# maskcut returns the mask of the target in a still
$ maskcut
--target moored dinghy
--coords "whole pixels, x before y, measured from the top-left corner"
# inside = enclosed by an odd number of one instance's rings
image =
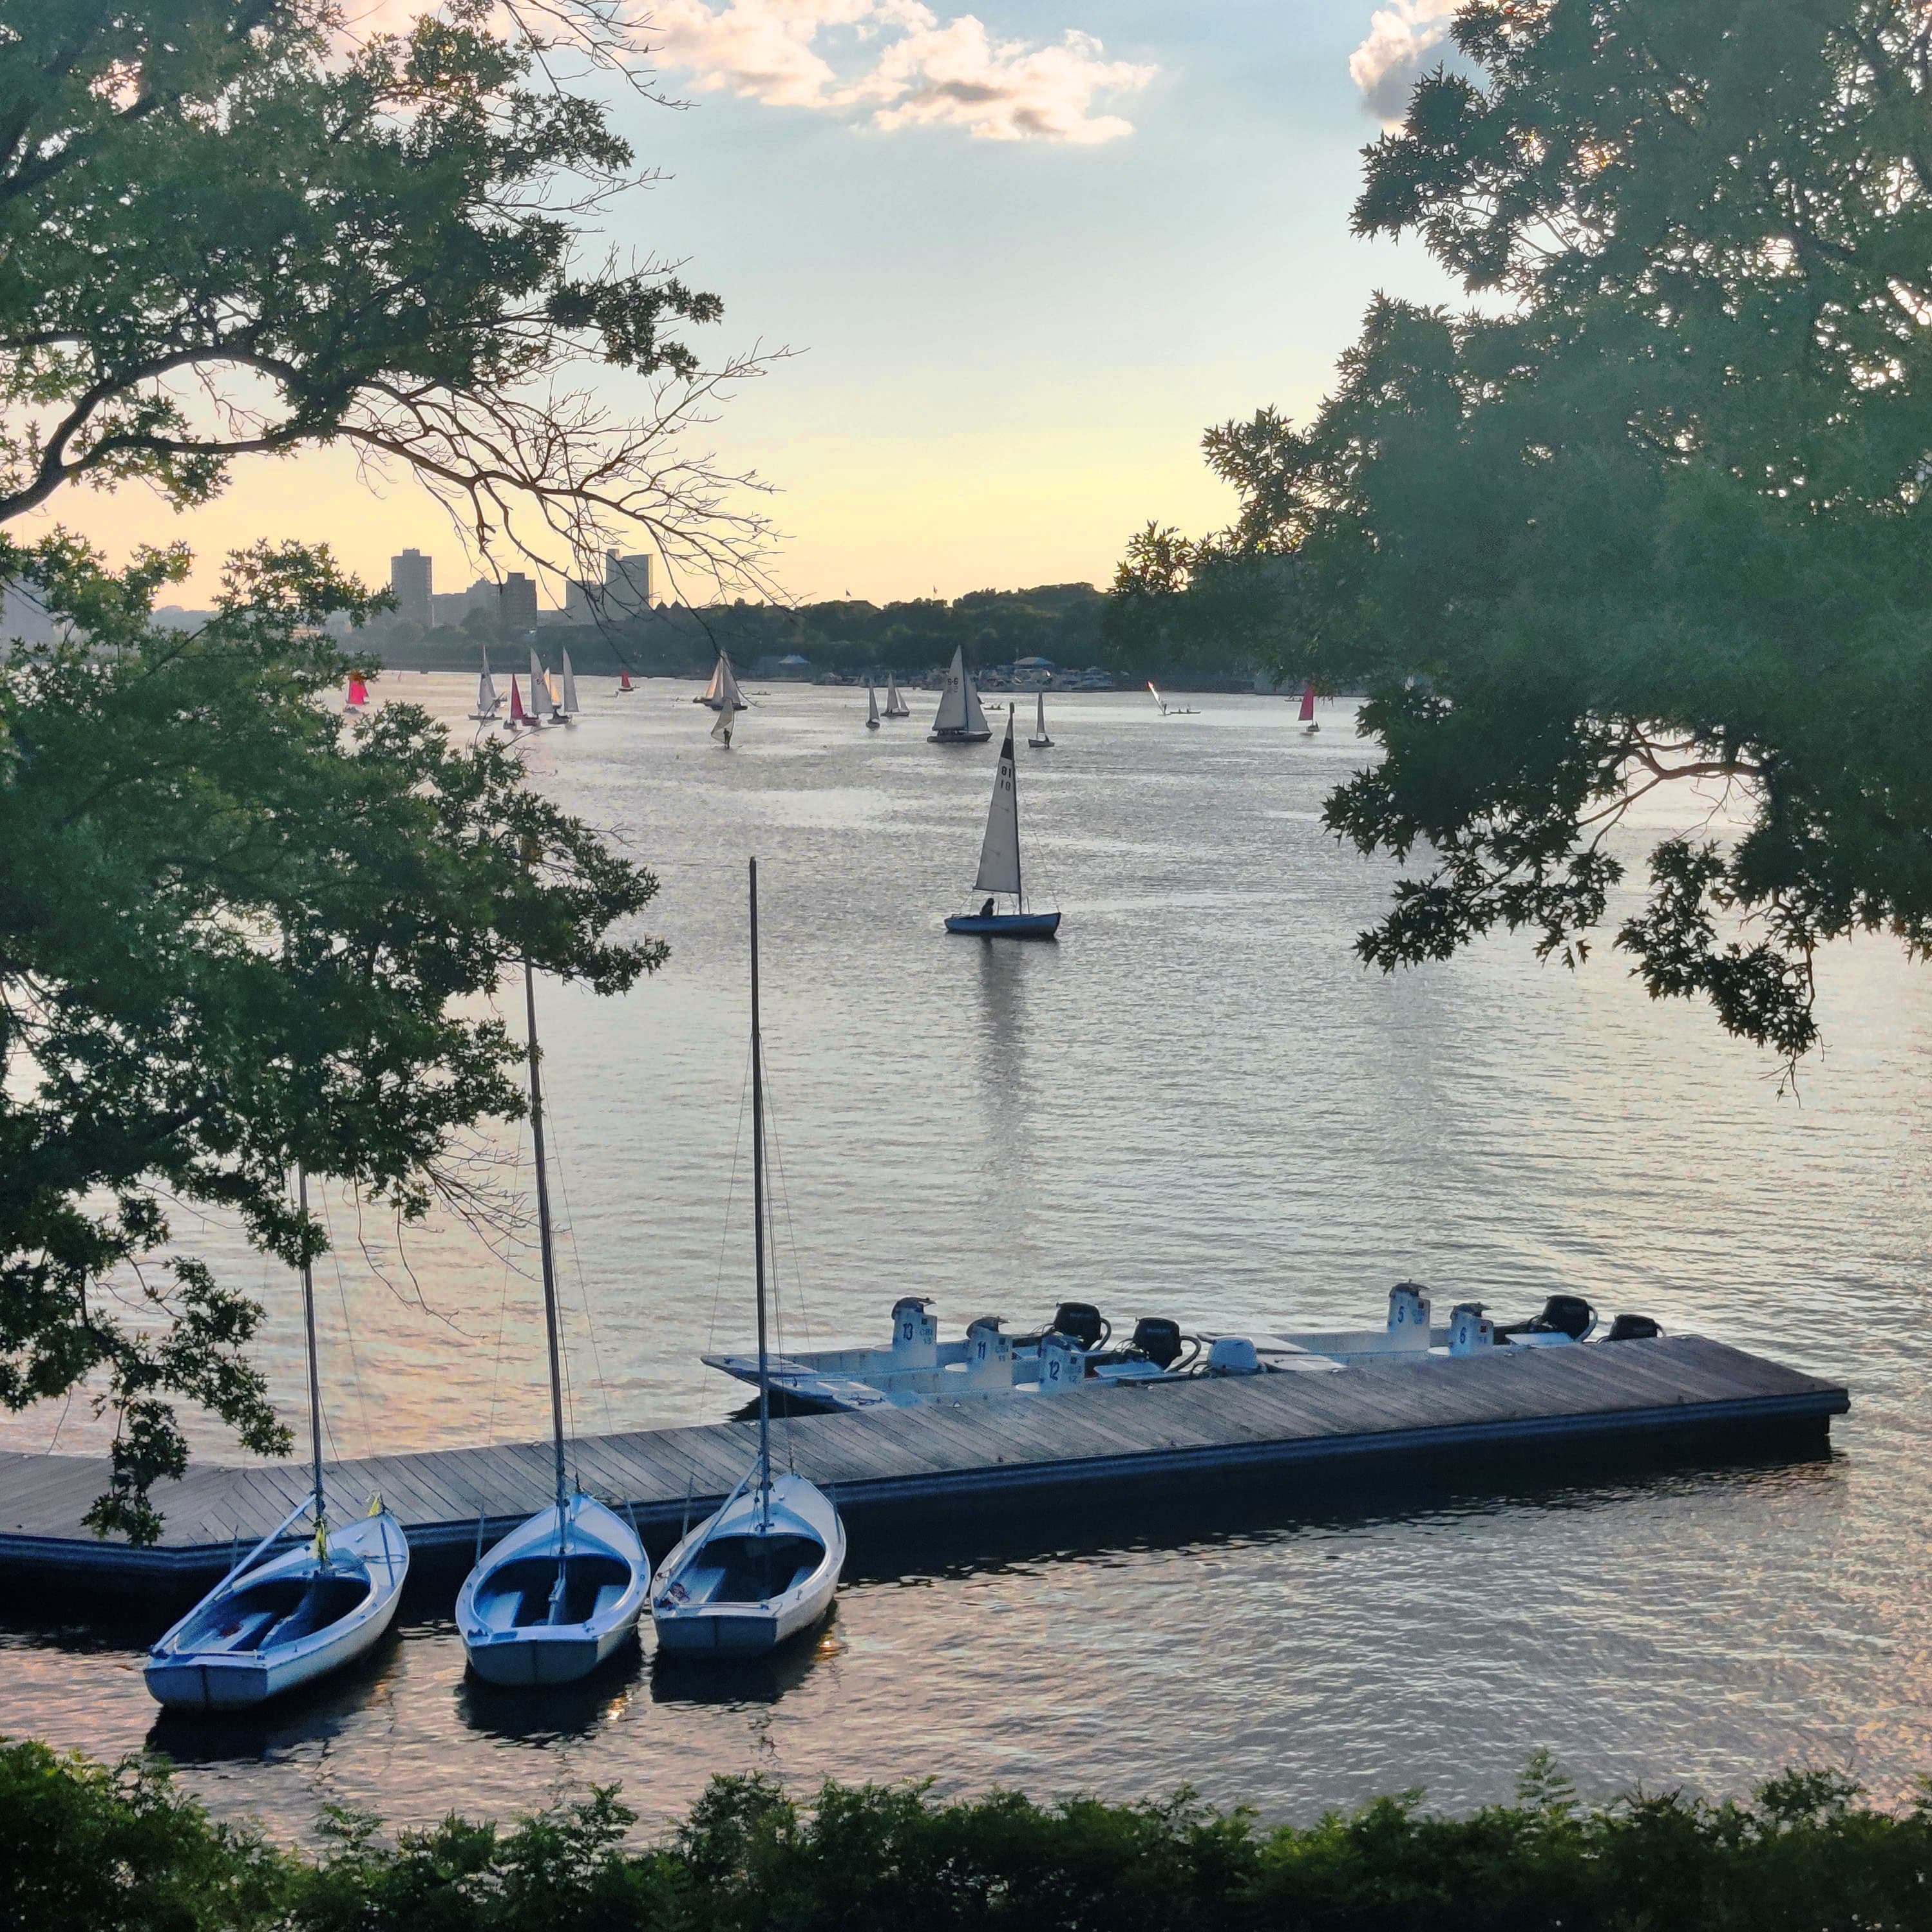
[[[772,1474],[770,1439],[770,1373],[766,1302],[766,1263],[769,1216],[766,1198],[762,1053],[758,992],[756,860],[750,864],[754,1215],[759,1378],[758,1450],[755,1463],[720,1510],[680,1540],[661,1568],[652,1607],[659,1646],[670,1651],[743,1656],[766,1652],[820,1621],[831,1604],[846,1553],[846,1536],[835,1505],[817,1486],[795,1473]]]
[[[332,1540],[328,1530],[322,1465],[320,1392],[311,1266],[305,1259],[301,1268],[308,1370],[312,1468],[310,1492],[214,1588],[152,1646],[145,1670],[146,1687],[158,1701],[170,1708],[208,1710],[251,1708],[356,1660],[378,1642],[392,1621],[410,1565],[407,1544],[396,1518],[374,1499],[368,1514]],[[315,1534],[304,1546],[261,1559],[304,1513],[312,1515]],[[308,1190],[304,1177],[298,1178],[298,1205],[305,1218]]]
[[[1012,716],[1010,706],[1007,728],[999,759],[974,890],[989,895],[976,912],[949,916],[944,922],[948,932],[971,936],[1048,939],[1057,934],[1060,912],[1029,910],[1025,902],[1020,854]],[[1011,896],[1016,909],[1005,914],[995,910],[999,896]]]
[[[650,1585],[651,1568],[635,1530],[610,1509],[569,1485],[566,1467],[554,1253],[546,1170],[532,968],[525,960],[529,1090],[551,1397],[555,1501],[494,1546],[472,1568],[457,1598],[456,1618],[471,1667],[486,1681],[504,1685],[532,1686],[567,1683],[586,1676],[630,1637],[640,1613]]]

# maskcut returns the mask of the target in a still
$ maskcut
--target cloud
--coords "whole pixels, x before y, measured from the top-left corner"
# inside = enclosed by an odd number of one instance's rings
[[[1442,57],[1451,20],[1465,0],[1393,0],[1373,13],[1368,34],[1350,56],[1349,70],[1368,109],[1388,126],[1399,125],[1406,116],[1409,92],[1416,79]]]
[[[662,64],[688,74],[698,88],[727,90],[775,106],[801,106],[864,118],[882,132],[920,124],[958,126],[976,139],[1097,145],[1130,134],[1132,124],[1115,114],[1095,111],[1099,98],[1138,93],[1154,77],[1154,68],[1108,59],[1099,40],[1072,29],[1047,44],[998,39],[972,14],[943,20],[917,0],[657,0],[650,13]]]

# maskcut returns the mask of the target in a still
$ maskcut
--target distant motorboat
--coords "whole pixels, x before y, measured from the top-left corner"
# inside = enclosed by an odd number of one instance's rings
[[[502,704],[502,698],[496,688],[488,663],[486,646],[482,650],[482,664],[476,706],[470,716],[474,720],[483,722],[494,718]]]
[[[1319,731],[1320,727],[1316,718],[1316,693],[1312,679],[1306,685],[1301,697],[1298,720],[1305,728],[1304,735],[1312,735]]]
[[[991,736],[976,688],[964,664],[962,647],[956,648],[954,658],[944,681],[928,742],[970,744],[988,741]]]
[[[1036,719],[1035,733],[1028,741],[1030,749],[1052,748],[1054,742],[1048,734],[1044,714],[1044,692],[1042,689],[1036,694]]]
[[[1028,911],[1024,898],[1020,851],[1012,706],[998,765],[974,890],[989,895],[976,913],[949,916],[944,922],[949,933],[986,938],[1048,938],[1055,936],[1060,920],[1060,912]],[[996,898],[1010,895],[1016,909],[1006,914],[996,910]]]
[[[865,726],[869,731],[880,729],[880,716],[876,692],[874,688],[868,682],[867,687],[868,702],[868,713]]]
[[[766,1259],[771,1233],[766,1179],[764,1099],[758,965],[757,866],[750,861],[753,1190],[759,1402],[758,1454],[752,1466],[721,1508],[680,1540],[659,1570],[651,1609],[659,1646],[663,1650],[729,1655],[763,1654],[820,1621],[830,1605],[847,1551],[846,1532],[830,1498],[796,1472],[773,1474],[770,1439],[770,1380],[766,1311]]]
[[[910,716],[910,710],[896,685],[896,674],[889,673],[888,689],[884,716],[886,719],[904,718]]]
[[[721,650],[712,676],[705,690],[693,701],[714,710],[741,710],[749,708],[737,682],[728,656]]]

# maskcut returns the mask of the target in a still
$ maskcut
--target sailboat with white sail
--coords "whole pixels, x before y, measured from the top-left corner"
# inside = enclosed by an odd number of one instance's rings
[[[820,1622],[831,1603],[847,1551],[843,1522],[830,1498],[796,1472],[774,1473],[772,1456],[766,1262],[771,1232],[766,1177],[763,1072],[758,982],[757,862],[750,861],[754,1232],[759,1375],[758,1447],[754,1465],[718,1510],[682,1539],[659,1571],[651,1609],[659,1646],[663,1650],[742,1656],[764,1653]]]
[[[250,1708],[355,1661],[378,1642],[393,1620],[410,1562],[407,1543],[398,1520],[374,1498],[368,1514],[332,1537],[327,1513],[322,1454],[322,1414],[312,1268],[305,1254],[300,1268],[305,1326],[312,1470],[310,1491],[226,1577],[151,1648],[143,1675],[150,1694],[165,1707],[200,1710]],[[292,1550],[269,1555],[293,1523],[306,1514],[314,1522],[313,1538]],[[306,1175],[297,1173],[298,1206],[305,1220],[308,1203]]]
[[[1025,898],[1021,862],[1012,715],[1011,708],[997,770],[974,890],[988,895],[976,912],[949,916],[945,922],[948,932],[988,938],[1046,938],[1054,937],[1060,921],[1060,912],[1028,910]],[[996,909],[998,898],[1010,896],[1014,909],[1004,913]]]
[[[866,729],[875,731],[880,728],[880,721],[876,691],[869,681],[867,686],[868,704],[868,713],[866,722]]]
[[[482,722],[494,719],[503,700],[496,688],[489,665],[487,650],[485,646],[482,650],[482,663],[476,705],[470,716],[474,720]]]
[[[710,736],[724,748],[731,748],[735,715],[731,706],[725,705],[719,706]]]
[[[565,646],[561,652],[561,690],[560,715],[566,722],[573,722],[580,709],[577,688],[568,649]]]
[[[944,680],[940,703],[928,738],[929,742],[974,743],[988,741],[992,735],[983,713],[976,688],[964,666],[962,647],[956,649],[955,657]]]
[[[528,1077],[553,1424],[554,1500],[485,1552],[466,1579],[457,1600],[456,1618],[471,1668],[490,1683],[526,1687],[567,1683],[584,1677],[616,1651],[635,1628],[650,1587],[651,1568],[634,1528],[604,1504],[571,1485],[567,1470],[556,1273],[546,1163],[532,968],[525,959]]]
[[[749,708],[735,677],[728,656],[721,650],[712,678],[704,690],[694,701],[712,710],[740,711]]]
[[[888,688],[884,716],[889,720],[904,718],[910,716],[910,709],[897,687],[896,674],[889,673]]]
[[[532,728],[540,728],[546,721],[546,712],[549,710],[547,674],[533,646],[529,651],[530,702],[524,722]]]
[[[1042,690],[1036,693],[1036,721],[1034,734],[1028,740],[1030,749],[1052,748],[1054,742],[1048,734],[1044,712],[1044,693]]]

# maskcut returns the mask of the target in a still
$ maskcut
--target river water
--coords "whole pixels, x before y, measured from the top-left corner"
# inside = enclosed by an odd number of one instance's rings
[[[646,927],[670,941],[670,965],[621,1000],[539,988],[562,1201],[574,1413],[586,1430],[721,1418],[740,1394],[696,1357],[749,1336],[745,860],[760,858],[766,1041],[782,1177],[779,1234],[786,1339],[882,1341],[898,1294],[935,1297],[947,1334],[982,1311],[1030,1322],[1068,1297],[1210,1325],[1377,1323],[1397,1278],[1522,1313],[1560,1286],[1849,1382],[1855,1402],[1826,1459],[1590,1479],[1531,1468],[1508,1486],[1296,1491],[1268,1508],[1080,1510],[995,1538],[861,1552],[824,1636],[770,1668],[719,1677],[670,1672],[643,1651],[583,1689],[537,1703],[468,1684],[443,1593],[429,1592],[361,1675],[248,1724],[159,1727],[138,1670],[145,1630],[121,1625],[0,1630],[0,1729],[107,1756],[153,1744],[214,1805],[300,1836],[328,1802],[370,1806],[394,1823],[525,1810],[592,1782],[616,1782],[649,1820],[675,1814],[716,1772],[766,1768],[806,1789],[825,1776],[1142,1798],[1190,1784],[1211,1800],[1295,1817],[1412,1785],[1447,1807],[1505,1796],[1527,1754],[1546,1744],[1592,1794],[1642,1782],[1733,1792],[1786,1762],[1844,1766],[1890,1802],[1932,1764],[1926,1433],[1929,980],[1878,941],[1837,950],[1822,967],[1826,1048],[1794,1094],[1698,1009],[1650,1004],[1606,944],[1574,974],[1508,940],[1395,978],[1364,971],[1349,948],[1394,875],[1324,836],[1322,796],[1365,755],[1341,706],[1308,739],[1280,700],[1205,697],[1194,717],[1161,718],[1143,696],[1053,700],[1054,749],[1020,755],[1028,876],[1066,911],[1057,946],[949,940],[938,920],[968,900],[993,752],[927,745],[925,699],[910,721],[868,734],[854,693],[778,687],[745,715],[728,754],[682,686],[649,682],[627,698],[587,680],[583,722],[528,744],[532,780],[627,844],[663,881]],[[513,1133],[475,1149],[471,1171],[503,1196],[505,1231],[441,1224],[408,1233],[338,1197],[320,1282],[332,1440],[342,1454],[538,1437],[548,1426],[525,1148]],[[176,1216],[179,1243],[259,1288],[271,1311],[262,1353],[293,1421],[302,1384],[294,1290],[219,1227]],[[7,1420],[0,1446],[76,1450],[100,1439],[82,1404]],[[407,676],[377,686],[460,721],[466,681]],[[1684,799],[1651,812],[1640,836],[1711,806]]]

